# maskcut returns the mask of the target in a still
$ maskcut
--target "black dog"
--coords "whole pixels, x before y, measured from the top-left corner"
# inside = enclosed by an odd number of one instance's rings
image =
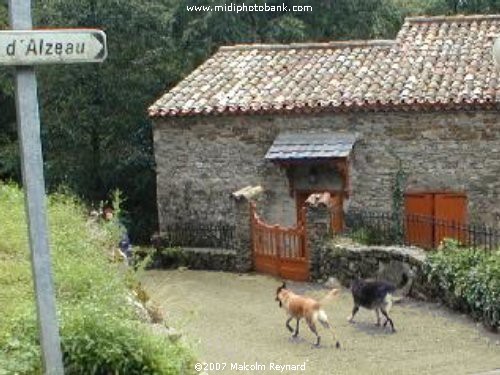
[[[357,279],[352,282],[351,287],[354,303],[354,305],[351,316],[347,320],[353,324],[353,319],[360,306],[375,311],[377,318],[377,325],[380,325],[380,318],[379,311],[383,314],[386,319],[383,326],[385,327],[389,321],[393,333],[395,331],[394,324],[388,314],[392,306],[392,295],[397,288],[392,284],[384,281],[366,281],[361,279]]]

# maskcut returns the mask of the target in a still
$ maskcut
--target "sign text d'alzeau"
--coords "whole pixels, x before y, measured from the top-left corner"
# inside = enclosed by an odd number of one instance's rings
[[[104,32],[100,30],[90,29],[59,29],[55,30],[30,30],[16,31],[12,30],[0,32],[0,65],[32,65],[45,64],[95,62],[102,62],[107,57],[106,40],[106,36]]]

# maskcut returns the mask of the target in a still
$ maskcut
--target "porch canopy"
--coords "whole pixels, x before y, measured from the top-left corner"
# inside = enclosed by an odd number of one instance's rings
[[[317,133],[280,133],[276,138],[266,154],[264,159],[276,162],[295,162],[310,160],[321,160],[337,158],[347,158],[350,154],[357,137],[356,133],[338,132],[319,132]]]

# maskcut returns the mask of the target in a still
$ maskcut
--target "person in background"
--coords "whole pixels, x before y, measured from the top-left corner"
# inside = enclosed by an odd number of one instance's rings
[[[129,234],[125,231],[122,235],[122,237],[119,243],[119,247],[122,252],[123,253],[124,253],[127,258],[129,264],[132,256],[132,248],[128,235]]]
[[[128,265],[132,257],[132,248],[131,244],[126,227],[117,219],[116,222],[119,227],[120,231],[120,240],[118,244],[119,251],[121,256]],[[103,217],[105,221],[112,222],[114,215],[114,211],[112,207],[108,206],[103,209]]]

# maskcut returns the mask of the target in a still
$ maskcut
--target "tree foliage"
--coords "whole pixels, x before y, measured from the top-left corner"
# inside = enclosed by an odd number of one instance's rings
[[[63,184],[90,202],[105,199],[111,189],[120,188],[128,198],[125,207],[133,221],[132,237],[146,239],[155,225],[155,179],[150,120],[146,117],[146,109],[155,99],[198,65],[221,45],[240,43],[282,43],[347,39],[392,38],[399,29],[405,15],[495,12],[499,10],[499,0],[308,0],[313,12],[189,12],[187,5],[221,5],[219,0],[45,0],[34,2],[35,25],[41,27],[96,27],[104,30],[108,35],[109,57],[103,64],[58,65],[38,69],[43,145],[47,186],[51,191]],[[20,179],[11,70],[2,68],[0,74],[0,179]],[[256,5],[305,5],[304,0],[253,0]],[[6,3],[0,3],[0,28],[7,28]]]

